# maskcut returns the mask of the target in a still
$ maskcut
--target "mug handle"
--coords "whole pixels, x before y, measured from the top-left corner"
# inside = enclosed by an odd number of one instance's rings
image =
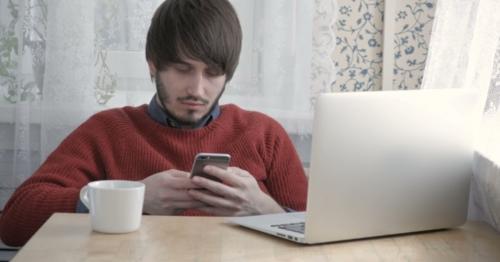
[[[85,186],[81,188],[80,193],[80,199],[83,204],[89,209],[90,209],[90,202],[88,196],[88,187],[86,184]]]

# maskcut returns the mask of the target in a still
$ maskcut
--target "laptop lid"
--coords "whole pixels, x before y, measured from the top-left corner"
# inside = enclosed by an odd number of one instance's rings
[[[476,92],[469,90],[416,90],[412,91],[384,91],[349,93],[334,93],[321,95],[317,102],[314,122],[305,232],[305,242],[313,243],[360,238],[460,226],[466,218],[472,155],[473,133],[479,119],[480,110]]]

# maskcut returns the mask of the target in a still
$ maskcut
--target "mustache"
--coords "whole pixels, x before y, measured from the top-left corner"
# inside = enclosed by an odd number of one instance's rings
[[[183,97],[180,97],[176,99],[181,102],[188,101],[196,102],[200,102],[206,105],[207,104],[210,102],[208,100],[203,98],[190,95],[187,96]]]

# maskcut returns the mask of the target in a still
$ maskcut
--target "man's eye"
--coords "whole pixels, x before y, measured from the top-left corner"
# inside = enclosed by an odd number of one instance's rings
[[[209,68],[206,70],[206,74],[210,76],[218,76],[223,75],[223,74],[222,70],[215,68]]]
[[[184,72],[189,72],[190,68],[189,66],[185,65],[175,65],[174,67],[177,71]]]

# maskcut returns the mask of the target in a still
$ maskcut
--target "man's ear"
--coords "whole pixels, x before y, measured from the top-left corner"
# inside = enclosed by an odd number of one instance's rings
[[[151,79],[153,80],[157,72],[157,71],[156,67],[152,61],[149,60],[147,61],[148,65]]]

